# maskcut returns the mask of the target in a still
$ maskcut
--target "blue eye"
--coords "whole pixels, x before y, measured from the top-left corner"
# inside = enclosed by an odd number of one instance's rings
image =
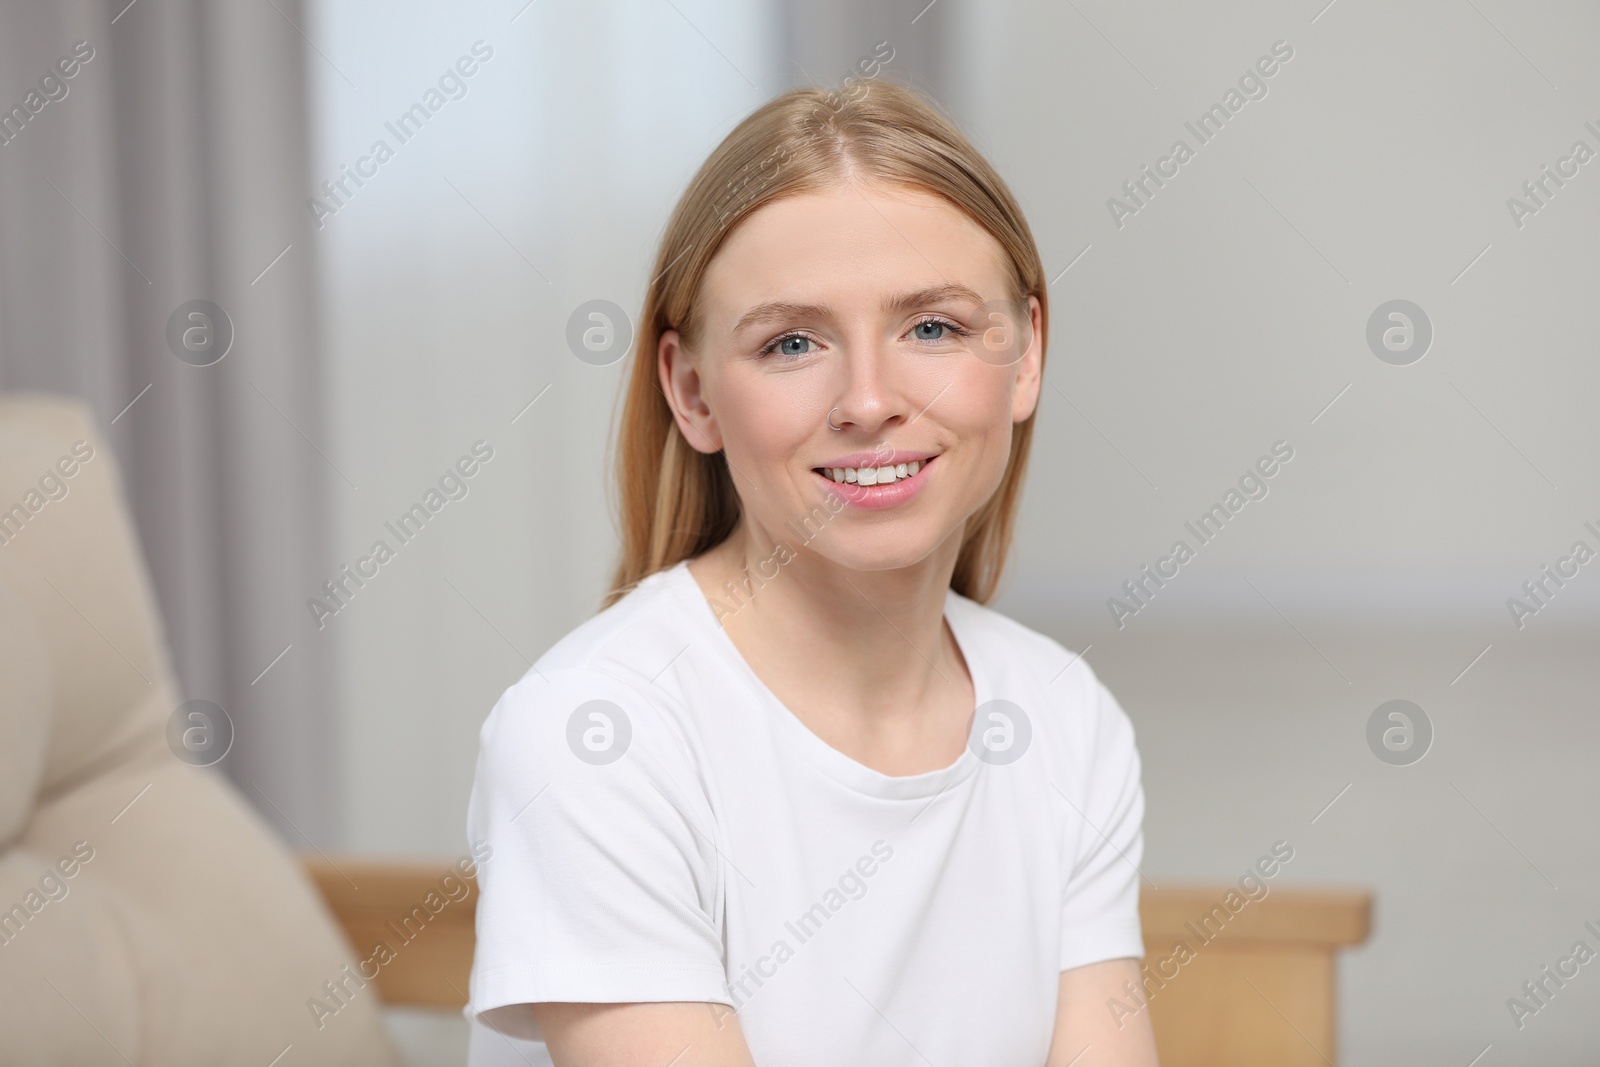
[[[764,347],[760,353],[764,356],[776,353],[785,359],[794,359],[810,353],[811,349],[804,347],[816,344],[810,338],[800,334],[788,334],[774,340]]]
[[[802,333],[790,333],[776,338],[761,349],[760,356],[766,357],[776,354],[782,362],[796,360],[817,350],[820,343]],[[910,332],[910,336],[916,341],[932,344],[967,335],[968,331],[955,323],[941,318],[929,318],[916,323]]]
[[[950,321],[937,318],[930,318],[919,322],[913,327],[912,333],[913,339],[925,342],[934,342],[946,340],[953,336],[963,336],[968,332]]]

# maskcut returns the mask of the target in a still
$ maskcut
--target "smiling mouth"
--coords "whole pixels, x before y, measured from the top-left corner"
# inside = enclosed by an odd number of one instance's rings
[[[925,460],[875,467],[837,467],[831,468],[823,467],[813,468],[814,472],[836,483],[857,485],[863,487],[884,486],[916,478],[922,469],[932,464],[937,456]]]

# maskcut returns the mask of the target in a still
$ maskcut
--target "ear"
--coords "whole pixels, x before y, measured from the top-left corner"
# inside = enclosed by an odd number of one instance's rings
[[[703,393],[703,382],[697,361],[683,346],[677,329],[669,329],[660,336],[657,354],[659,380],[681,434],[695,450],[708,454],[720,451],[723,446],[718,427]]]
[[[1036,407],[1042,384],[1042,307],[1037,296],[1030,294],[1028,298],[1030,324],[1028,348],[1016,365],[1017,375],[1013,397],[1013,423],[1019,423],[1030,417]]]

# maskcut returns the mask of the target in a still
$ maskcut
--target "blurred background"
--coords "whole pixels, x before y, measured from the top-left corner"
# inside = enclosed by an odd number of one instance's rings
[[[1600,563],[1575,560],[1576,542],[1600,552],[1597,317],[1600,313],[1600,11],[1593,4],[1458,0],[1134,4],[1026,1],[453,0],[449,4],[366,0],[15,0],[0,6],[0,108],[24,108],[0,143],[0,389],[57,391],[83,399],[120,462],[183,692],[225,707],[237,733],[221,769],[292,848],[428,857],[460,856],[479,725],[502,690],[599,603],[614,560],[606,446],[626,361],[596,367],[568,347],[568,319],[588,300],[638,309],[667,214],[701,160],[746,113],[784,89],[870,75],[932,93],[1001,172],[1025,208],[1052,282],[1048,369],[1018,543],[998,609],[1084,653],[1136,723],[1147,797],[1145,873],[1151,878],[1233,880],[1279,839],[1296,848],[1282,881],[1373,887],[1374,933],[1338,970],[1343,1064],[1592,1063],[1600,1041],[1600,976],[1584,971],[1520,1028],[1506,1002],[1600,921]],[[324,591],[480,441],[493,455],[414,539],[341,602]],[[453,1015],[393,1009],[387,1022],[414,1063],[461,1061],[466,1026]],[[1293,453],[1205,544],[1189,529],[1276,445]],[[1183,539],[1196,553],[1148,597],[1124,590]],[[1409,700],[1410,740],[1384,747],[1368,724],[1388,700]],[[197,306],[225,344],[221,359],[173,346]],[[79,41],[91,50],[59,98],[24,102]]]

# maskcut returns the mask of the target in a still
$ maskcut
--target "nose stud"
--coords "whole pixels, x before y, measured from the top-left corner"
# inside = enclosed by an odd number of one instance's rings
[[[826,419],[829,428],[838,431],[842,431],[843,427],[837,426],[833,424],[832,417],[834,412],[841,410],[840,408],[836,407],[830,410]]]

